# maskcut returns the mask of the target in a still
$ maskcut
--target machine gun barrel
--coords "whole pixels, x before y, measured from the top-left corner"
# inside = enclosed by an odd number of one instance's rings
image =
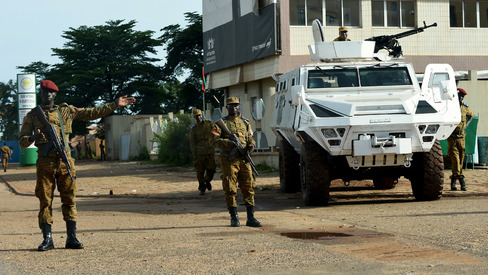
[[[33,113],[37,115],[42,124],[46,127],[48,133],[51,139],[45,146],[43,150],[43,156],[47,155],[48,152],[53,146],[58,153],[61,159],[65,165],[70,176],[72,181],[74,178],[71,172],[72,168],[67,155],[64,144],[60,139],[53,125],[50,124],[45,115],[40,105],[39,105],[33,109]]]
[[[376,36],[366,39],[366,41],[375,41],[375,47],[374,51],[376,54],[379,50],[384,49],[388,50],[389,54],[395,57],[400,57],[402,54],[402,50],[397,40],[398,39],[402,38],[422,32],[426,29],[432,27],[436,27],[438,23],[434,23],[430,25],[426,25],[424,20],[424,26],[407,31],[392,35],[386,35]]]

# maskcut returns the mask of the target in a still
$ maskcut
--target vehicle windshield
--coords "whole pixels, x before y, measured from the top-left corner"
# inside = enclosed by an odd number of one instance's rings
[[[310,70],[308,74],[308,82],[307,86],[309,89],[320,88],[330,88],[353,87],[363,86],[364,87],[373,86],[412,85],[412,81],[410,76],[406,67],[368,67],[356,69],[357,68],[337,69],[327,69],[323,70],[317,67],[317,70]]]

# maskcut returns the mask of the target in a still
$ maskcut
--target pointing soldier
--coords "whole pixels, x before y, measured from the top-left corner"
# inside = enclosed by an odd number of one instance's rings
[[[26,148],[33,143],[38,147],[38,157],[36,165],[37,173],[37,179],[35,193],[40,202],[40,209],[38,217],[39,225],[42,231],[44,240],[38,247],[38,251],[46,251],[54,248],[51,229],[53,223],[52,210],[52,203],[55,187],[59,190],[62,203],[63,218],[66,222],[67,236],[65,248],[74,249],[83,249],[83,244],[76,239],[76,219],[77,215],[75,197],[77,189],[75,178],[74,159],[70,157],[71,151],[67,150],[72,171],[73,179],[71,178],[66,165],[60,158],[60,154],[53,148],[42,150],[48,146],[51,138],[46,132],[46,127],[34,112],[30,111],[24,118],[19,137],[19,144],[21,148]],[[67,146],[69,135],[72,131],[71,127],[73,120],[81,120],[85,121],[92,120],[106,116],[119,107],[131,105],[135,102],[135,98],[124,96],[120,97],[114,102],[105,104],[100,107],[80,109],[66,103],[55,105],[54,101],[59,89],[51,80],[43,80],[40,86],[41,107],[48,121],[54,128],[60,140]]]
[[[471,121],[473,114],[469,105],[463,102],[464,97],[468,93],[463,89],[458,87],[458,96],[461,109],[461,121],[460,123],[449,137],[448,140],[448,155],[450,156],[452,164],[451,187],[453,191],[457,190],[456,185],[456,180],[459,180],[461,187],[461,191],[466,191],[466,185],[463,173],[463,163],[465,155],[465,130],[468,125]]]
[[[215,173],[216,168],[215,157],[214,159],[215,152],[214,148],[211,144],[211,140],[212,136],[211,131],[214,124],[209,120],[203,120],[202,111],[198,109],[194,109],[193,114],[196,123],[192,128],[190,132],[190,145],[193,156],[195,169],[196,169],[199,186],[200,194],[204,195],[206,190],[212,190],[211,182]]]
[[[226,202],[231,218],[231,226],[236,227],[240,226],[238,218],[236,197],[238,185],[241,190],[247,210],[247,219],[246,226],[259,227],[263,224],[254,218],[254,209],[255,203],[254,198],[253,177],[250,163],[245,160],[242,156],[238,156],[232,159],[229,158],[232,150],[236,146],[234,142],[229,139],[229,136],[225,135],[219,126],[215,125],[212,131],[214,136],[212,141],[215,146],[221,148],[220,162],[222,173],[222,181]],[[236,134],[240,142],[250,152],[254,151],[255,145],[253,138],[253,133],[248,119],[240,115],[239,100],[237,97],[230,97],[226,99],[226,106],[229,116],[222,118],[224,123],[232,134]]]

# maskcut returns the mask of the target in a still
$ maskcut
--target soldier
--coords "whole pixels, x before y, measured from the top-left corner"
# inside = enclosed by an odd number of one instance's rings
[[[463,173],[463,163],[465,155],[465,130],[468,125],[471,121],[473,116],[471,109],[468,104],[462,102],[464,98],[467,93],[464,89],[458,88],[458,93],[459,101],[461,109],[461,121],[460,123],[449,137],[448,140],[448,155],[450,156],[452,164],[451,186],[451,190],[456,191],[456,180],[458,179],[460,183],[462,191],[466,191],[466,185]]]
[[[76,218],[77,214],[75,201],[76,189],[76,181],[71,179],[66,166],[55,149],[43,150],[51,138],[46,132],[46,128],[34,112],[30,111],[24,118],[19,137],[19,144],[21,148],[26,148],[34,142],[38,150],[38,157],[36,165],[37,173],[37,179],[35,193],[40,202],[40,209],[38,217],[39,225],[42,231],[44,240],[38,247],[38,251],[46,251],[54,248],[51,230],[53,221],[52,214],[52,203],[55,187],[59,190],[62,203],[62,209],[63,217],[66,222],[67,236],[65,248],[74,249],[83,249],[83,244],[76,239]],[[132,105],[135,101],[134,97],[121,96],[114,102],[105,104],[99,107],[82,109],[63,103],[59,105],[54,105],[54,100],[59,90],[57,86],[50,80],[41,81],[40,95],[42,102],[42,108],[50,124],[54,126],[60,139],[65,145],[68,140],[69,134],[73,132],[71,127],[73,120],[81,120],[85,121],[92,120],[106,116],[117,108]],[[71,152],[67,151],[72,169],[72,173],[75,178],[74,160],[71,156]]]
[[[8,147],[6,141],[3,146],[0,148],[0,152],[2,155],[2,163],[4,170],[4,172],[6,172],[8,168],[8,160],[12,158],[12,150]]]
[[[198,109],[194,109],[193,114],[196,123],[192,128],[190,132],[190,146],[194,160],[194,166],[196,171],[199,184],[198,190],[200,190],[200,195],[204,195],[206,190],[212,191],[211,182],[215,173],[216,168],[215,157],[214,159],[215,152],[214,148],[211,144],[211,140],[212,136],[211,131],[213,127],[213,123],[209,120],[203,120],[202,111]]]
[[[105,152],[103,142],[103,140],[101,140],[99,145],[100,151],[100,161],[105,161]]]
[[[236,227],[240,226],[238,217],[236,197],[238,185],[241,190],[247,210],[247,219],[246,226],[259,227],[263,224],[254,218],[254,208],[255,204],[254,197],[254,184],[252,172],[250,165],[241,155],[229,160],[230,152],[236,145],[223,132],[216,124],[212,130],[214,136],[212,142],[217,147],[221,148],[220,162],[222,173],[222,181],[226,202],[231,218],[231,226]],[[240,116],[239,99],[236,97],[230,97],[226,99],[226,106],[229,115],[222,119],[230,132],[236,134],[242,144],[250,153],[255,149],[255,143],[253,139],[253,133],[248,119]]]
[[[342,26],[340,27],[339,28],[339,36],[332,41],[351,41],[348,37],[348,31],[347,27]]]

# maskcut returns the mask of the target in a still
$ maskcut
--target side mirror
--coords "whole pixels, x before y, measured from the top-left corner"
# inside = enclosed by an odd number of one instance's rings
[[[291,87],[291,96],[292,104],[293,106],[297,106],[305,103],[305,93],[303,85],[296,85]]]

